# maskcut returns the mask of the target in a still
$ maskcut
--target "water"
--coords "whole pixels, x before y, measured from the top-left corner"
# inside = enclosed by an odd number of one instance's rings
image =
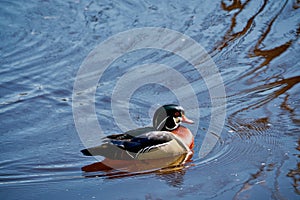
[[[0,193],[1,199],[54,199],[160,199],[175,198],[196,199],[298,199],[300,194],[299,182],[300,120],[300,90],[299,39],[300,5],[298,1],[205,1],[201,3],[194,1],[143,1],[139,2],[135,1],[7,1],[1,0],[0,5],[0,67],[0,127],[1,139],[0,164],[1,172]],[[84,173],[80,168],[98,161],[93,158],[81,156],[80,150],[84,148],[75,128],[72,110],[72,95],[75,78],[81,64],[91,50],[108,37],[123,31],[146,26],[164,27],[184,33],[199,42],[212,57],[222,76],[227,94],[227,110],[226,122],[219,141],[212,152],[204,160],[196,157],[182,169],[167,173],[155,172],[125,175],[116,173],[108,176],[104,172]],[[111,114],[109,96],[117,78],[130,67],[151,62],[156,62],[173,66],[186,76],[196,88],[201,115],[196,137],[196,151],[200,148],[209,123],[211,102],[203,80],[181,59],[161,51],[142,50],[124,56],[113,64],[102,79],[96,94],[96,111],[106,134],[120,131],[114,124]],[[161,86],[145,85],[135,93],[130,101],[132,115],[138,125],[143,126],[151,123],[148,114],[157,103],[165,103],[170,100],[175,101],[174,95]]]

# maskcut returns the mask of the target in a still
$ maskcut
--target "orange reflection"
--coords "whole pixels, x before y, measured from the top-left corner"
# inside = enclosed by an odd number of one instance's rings
[[[296,36],[295,38],[290,40],[283,44],[273,48],[272,49],[264,50],[260,48],[261,47],[263,42],[270,32],[273,25],[276,20],[282,12],[287,4],[288,1],[286,1],[279,11],[269,23],[267,26],[266,30],[265,30],[257,41],[257,42],[252,50],[253,51],[248,54],[249,57],[262,57],[265,59],[264,60],[259,66],[245,74],[243,77],[247,76],[255,72],[263,67],[267,65],[273,60],[278,57],[288,49],[293,43],[293,42],[297,40],[299,36],[299,27],[296,32]]]
[[[300,195],[300,162],[298,162],[297,165],[296,169],[292,170],[290,170],[290,171],[287,175],[287,176],[292,178],[293,180],[293,186],[296,193]],[[296,148],[299,152],[300,150],[300,138],[298,141],[298,146]],[[297,155],[300,159],[300,154],[298,154]]]
[[[250,0],[245,1],[245,3],[243,4],[238,0],[234,0],[236,1],[233,1],[232,5],[226,6],[226,5],[222,0],[221,5],[222,9],[226,11],[231,11],[235,9],[238,9],[239,11],[235,13],[231,19],[231,24],[229,29],[225,34],[220,45],[219,43],[218,46],[214,48],[214,50],[218,50],[220,51],[227,46],[228,46],[229,43],[239,38],[247,33],[251,27],[256,16],[263,11],[268,1],[266,0],[264,0],[264,2],[260,9],[254,15],[248,19],[246,24],[242,30],[238,32],[234,33],[233,32],[235,31],[233,31],[236,26],[236,19],[239,14],[243,11],[246,6],[250,1]]]
[[[234,115],[238,113],[239,112],[247,110],[254,108],[258,108],[275,99],[279,96],[286,93],[286,92],[292,88],[297,84],[300,83],[300,76],[295,76],[297,77],[293,77],[276,81],[271,83],[264,84],[250,89],[242,91],[243,92],[233,95],[232,97],[236,95],[243,94],[248,94],[254,92],[259,93],[260,91],[265,92],[266,90],[270,90],[272,89],[275,91],[269,94],[267,95],[266,96],[266,97],[262,99],[257,99],[260,101],[255,103],[248,106],[232,114]],[[275,90],[274,89],[274,88],[278,88]]]
[[[296,9],[300,8],[300,0],[295,0],[293,7],[295,9]]]
[[[232,5],[226,6],[226,5],[223,0],[221,3],[221,6],[223,10],[230,11],[231,11],[235,9],[241,9],[243,8],[245,4],[242,5],[240,0],[234,0],[232,3]]]
[[[242,196],[244,192],[252,188],[254,184],[253,185],[253,181],[254,181],[260,178],[263,174],[265,170],[266,165],[261,165],[257,172],[255,174],[251,174],[251,176],[248,180],[244,182],[242,187],[236,194],[233,199],[243,199],[246,197]]]
[[[242,108],[231,114],[228,118],[228,124],[233,128],[240,134],[249,134],[251,133],[247,133],[244,129],[240,130],[239,126],[246,127],[253,127],[255,128],[259,124],[264,125],[262,124],[267,124],[268,118],[266,118],[258,119],[258,121],[250,122],[242,122],[241,124],[241,120],[237,117],[236,117],[238,114],[247,110],[255,109],[259,108],[282,95],[299,83],[300,83],[300,76],[295,76],[297,77],[293,77],[285,79],[262,85],[246,90],[242,91],[242,92],[232,96],[231,97],[238,95],[253,93],[265,92],[267,90],[273,90],[269,94],[264,96],[264,98],[260,98],[256,101],[246,107]],[[287,98],[286,100],[285,98],[282,104],[281,103],[281,108],[284,109],[288,109],[286,110],[292,111],[292,109],[286,105]],[[258,122],[262,122],[262,119],[267,119],[266,123],[255,123]],[[245,136],[249,137],[252,135],[247,135]],[[266,129],[269,126],[265,126]],[[251,124],[254,123],[256,124]]]
[[[259,47],[263,44],[262,43],[267,36],[269,34],[274,23],[278,17],[282,13],[288,2],[286,0],[284,4],[279,11],[272,19],[267,26],[266,30],[262,34],[258,40],[254,47],[248,55],[250,57],[263,57],[264,61],[257,67],[240,78],[242,78],[251,74],[258,70],[264,66],[268,65],[270,62],[283,53],[298,39],[300,27],[297,29],[295,38],[290,40],[283,44],[271,49],[264,50]],[[229,29],[228,29],[223,37],[222,42],[217,45],[213,50],[217,50],[220,51],[227,46],[232,42],[237,39],[244,35],[249,31],[253,24],[255,18],[264,10],[266,6],[268,1],[264,0],[263,4],[259,9],[253,16],[249,18],[241,31],[234,33],[234,29],[236,26],[236,19],[239,14],[244,10],[246,6],[251,0],[248,0],[243,3],[239,0],[234,0],[231,5],[226,5],[222,0],[221,5],[222,9],[226,11],[231,11],[237,9],[239,11],[235,13],[231,19],[231,24]],[[294,3],[294,8],[296,9],[295,5],[299,5]]]
[[[292,109],[291,107],[288,103],[288,101],[289,95],[286,95],[283,102],[282,103],[280,107],[285,110],[290,111],[288,112],[293,113],[294,111],[293,107]]]

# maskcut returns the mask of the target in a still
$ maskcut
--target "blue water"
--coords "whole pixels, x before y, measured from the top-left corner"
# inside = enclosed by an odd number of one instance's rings
[[[299,39],[300,5],[298,1],[201,1],[84,1],[76,0],[64,1],[0,0],[0,7],[0,150],[0,199],[197,199],[298,199],[300,194],[300,103],[299,99],[300,91],[300,43]],[[168,173],[152,173],[124,176],[113,174],[109,176],[102,172],[90,174],[81,171],[81,167],[98,161],[94,158],[81,155],[80,150],[85,148],[75,127],[72,108],[73,85],[78,71],[83,61],[94,48],[109,37],[124,31],[143,27],[161,27],[178,31],[194,39],[210,54],[220,72],[224,83],[227,96],[226,122],[218,143],[205,159],[200,159],[196,156],[183,169]],[[195,140],[195,149],[199,150],[210,121],[211,101],[204,82],[194,70],[190,70],[190,64],[177,57],[158,50],[143,50],[125,55],[112,64],[99,84],[96,94],[96,111],[105,134],[112,134],[121,130],[116,126],[111,113],[111,92],[119,77],[132,66],[156,62],[173,66],[188,78],[197,92],[201,117]],[[175,95],[162,86],[144,85],[130,99],[131,113],[136,124],[140,126],[148,125],[151,121],[147,113],[154,105],[177,101]]]

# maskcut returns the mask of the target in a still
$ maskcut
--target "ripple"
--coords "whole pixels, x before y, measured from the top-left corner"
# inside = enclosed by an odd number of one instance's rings
[[[38,174],[31,174],[27,173],[23,175],[10,175],[6,177],[0,177],[1,182],[0,185],[2,185],[2,187],[8,185],[25,185],[37,183],[48,182],[53,182],[71,180],[82,179],[83,177],[77,172],[70,173],[66,172],[56,173],[55,174],[51,173],[43,173],[39,172]]]
[[[194,164],[199,167],[201,167],[209,165],[213,165],[216,169],[220,167],[228,166],[232,166],[235,163],[241,160],[247,160],[247,162],[251,162],[251,160],[256,160],[255,155],[259,153],[260,155],[260,159],[264,160],[262,159],[264,154],[266,158],[268,154],[268,149],[263,148],[263,146],[259,144],[248,142],[244,142],[237,138],[233,139],[231,139],[223,144],[216,148],[213,153],[208,155],[207,157],[202,160],[200,159],[196,159],[194,160]]]
[[[26,32],[20,30],[23,30],[15,23],[15,19],[20,19],[21,25],[22,23],[23,25],[24,21],[21,17],[17,16],[22,12],[22,6],[17,3],[18,2],[6,1],[1,1],[0,12],[1,13],[0,18],[0,25],[1,29],[0,36],[1,40],[6,42],[2,42],[0,48],[1,53],[1,57],[5,57],[5,51],[10,51],[14,49],[19,42],[22,42],[23,39],[26,38]]]
[[[216,169],[220,167],[229,166],[233,166],[237,162],[241,161],[246,162],[241,166],[248,167],[245,163],[260,162],[265,162],[268,157],[273,153],[271,152],[276,152],[281,145],[280,141],[280,137],[278,135],[278,130],[275,129],[268,118],[260,118],[256,119],[252,118],[248,119],[237,118],[231,118],[226,128],[228,132],[223,132],[220,139],[217,144],[214,148],[212,152],[203,159],[199,159],[194,156],[193,163],[197,168],[201,167],[200,168],[211,165]],[[259,158],[256,156],[259,155]]]

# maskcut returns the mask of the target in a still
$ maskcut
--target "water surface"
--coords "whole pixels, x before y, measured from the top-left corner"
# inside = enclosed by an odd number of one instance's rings
[[[300,74],[299,39],[300,5],[298,1],[237,0],[231,1],[138,1],[27,1],[1,0],[0,5],[0,131],[1,135],[0,168],[0,199],[63,199],[174,199],[178,198],[193,199],[298,199],[300,194],[299,182],[300,128]],[[227,113],[226,122],[219,141],[212,152],[204,159],[195,158],[182,169],[167,173],[148,173],[121,177],[119,173],[106,176],[102,172],[87,174],[81,171],[81,167],[97,162],[94,158],[81,156],[80,150],[84,148],[75,128],[72,112],[72,94],[74,81],[80,65],[91,50],[110,36],[129,29],[151,26],[168,28],[186,34],[201,44],[212,57],[222,75],[227,95]],[[120,130],[115,126],[111,115],[110,96],[117,79],[129,68],[136,65],[155,62],[172,66],[188,77],[197,92],[201,117],[195,140],[196,144],[195,149],[199,149],[210,120],[211,102],[204,82],[190,65],[182,59],[162,51],[144,50],[126,55],[117,60],[109,69],[99,85],[96,96],[96,106],[98,118],[104,125],[104,133],[111,134]],[[131,112],[138,125],[143,126],[150,123],[149,112],[154,104],[162,104],[176,101],[174,94],[159,86],[146,85],[138,90],[131,99]]]

